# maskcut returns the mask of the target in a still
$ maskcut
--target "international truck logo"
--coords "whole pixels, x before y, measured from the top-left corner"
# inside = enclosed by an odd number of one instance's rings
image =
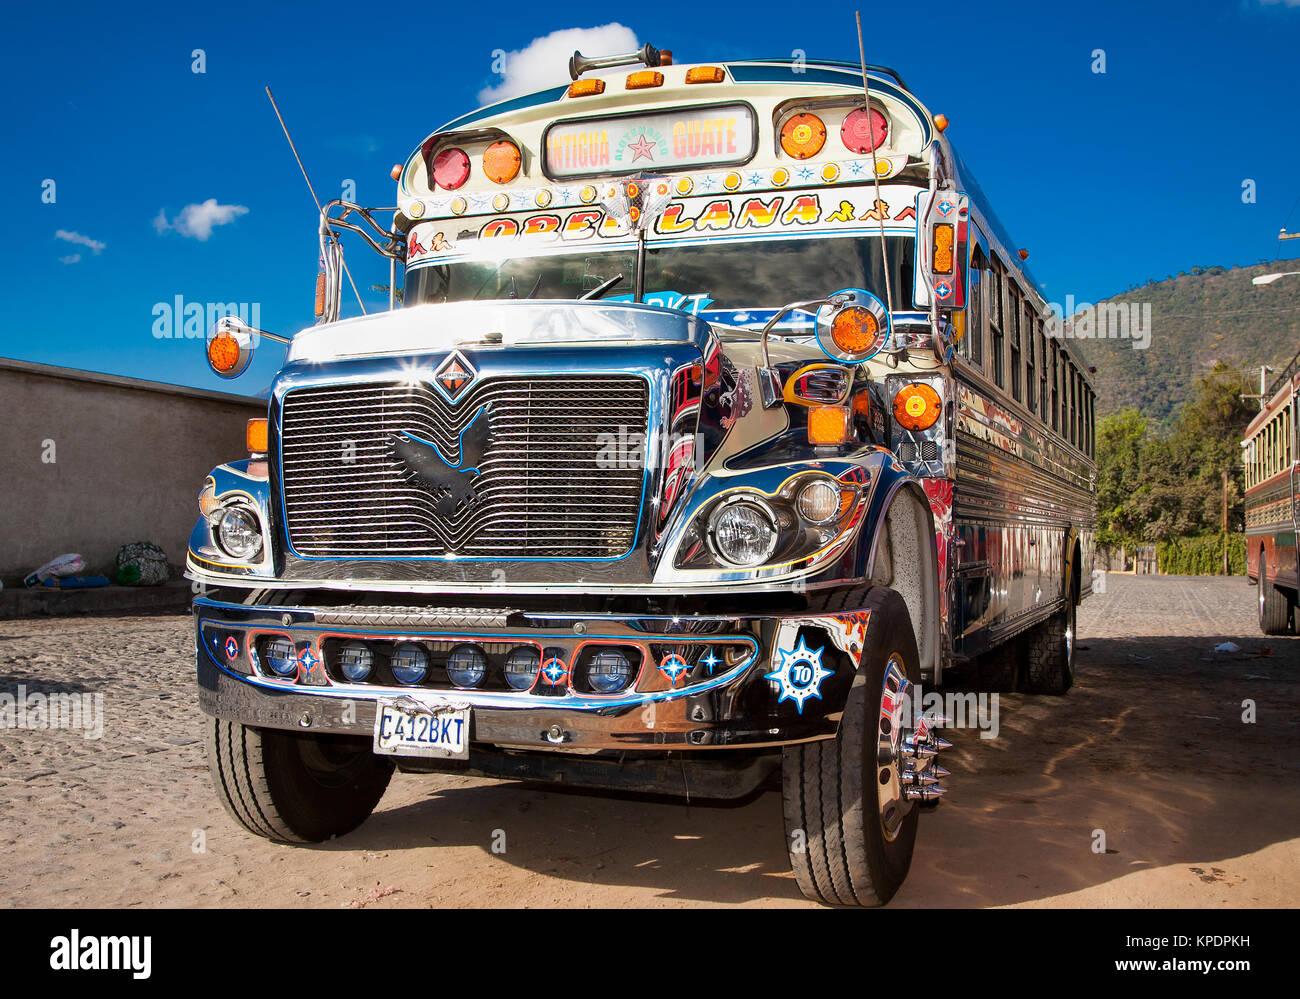
[[[477,372],[472,365],[459,351],[455,351],[446,358],[434,373],[434,382],[447,399],[454,402],[474,380],[477,376]]]
[[[490,407],[484,403],[458,435],[458,454],[455,461],[449,459],[437,443],[407,432],[395,432],[388,437],[394,458],[404,466],[408,480],[436,495],[434,511],[440,516],[450,517],[460,508],[469,508],[478,498],[474,487],[482,473],[480,467],[491,442]]]

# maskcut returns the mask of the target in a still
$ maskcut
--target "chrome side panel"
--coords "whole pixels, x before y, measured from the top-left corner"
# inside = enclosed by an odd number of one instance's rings
[[[956,475],[951,494],[951,608],[949,626],[955,655],[974,655],[1051,615],[1061,606],[1070,574],[1078,573],[1082,596],[1090,592],[1092,558],[1095,542],[1096,518],[1092,463],[1073,448],[1042,433],[998,405],[991,394],[972,383],[957,382]]]

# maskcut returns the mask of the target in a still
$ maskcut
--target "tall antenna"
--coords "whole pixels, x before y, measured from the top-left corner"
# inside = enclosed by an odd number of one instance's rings
[[[878,206],[881,201],[875,139],[871,116],[870,92],[863,40],[861,14],[857,11],[856,16],[861,65],[866,106],[867,126],[870,132],[872,170],[878,219],[887,302],[891,324],[893,320],[893,306],[890,270],[884,222],[884,212],[879,210]]]
[[[309,178],[269,86],[265,86],[266,91],[284,133],[317,208],[319,214],[323,215],[322,207]],[[358,290],[345,260],[341,260],[344,271],[353,290],[362,313],[367,314]]]

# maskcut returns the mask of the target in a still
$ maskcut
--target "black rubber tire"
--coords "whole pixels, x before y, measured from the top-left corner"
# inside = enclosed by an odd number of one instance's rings
[[[981,690],[993,692],[1012,692],[1018,689],[1024,673],[1025,646],[1022,637],[1018,636],[982,654],[976,660],[975,667],[976,683]]]
[[[1029,630],[1023,637],[1025,651],[1024,690],[1032,694],[1060,696],[1065,694],[1072,687],[1075,677],[1074,652],[1074,638],[1077,634],[1077,600],[1072,583],[1066,592],[1066,606],[1052,617]]]
[[[911,807],[892,842],[886,839],[879,817],[876,746],[884,671],[891,656],[898,655],[910,680],[917,685],[921,680],[916,642],[905,603],[895,591],[882,587],[871,588],[857,607],[872,610],[858,672],[865,682],[852,685],[835,739],[786,747],[783,752],[782,784],[787,848],[797,883],[806,898],[827,904],[876,907],[889,901],[901,885],[909,869],[916,836],[918,809]]]
[[[290,843],[320,842],[350,832],[367,819],[383,795],[394,769],[392,762],[375,755],[367,739],[261,729],[212,718],[205,718],[209,767],[219,797],[232,819],[252,833],[276,841]]]
[[[1264,635],[1282,635],[1288,633],[1291,614],[1291,602],[1286,593],[1267,581],[1265,554],[1261,551],[1258,562],[1259,612],[1259,627]]]

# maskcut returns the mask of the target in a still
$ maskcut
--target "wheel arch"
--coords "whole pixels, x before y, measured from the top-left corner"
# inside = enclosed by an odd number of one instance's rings
[[[907,473],[899,473],[889,483],[882,483],[867,526],[870,532],[864,576],[871,584],[885,586],[899,593],[907,607],[916,641],[922,675],[937,685],[942,680],[943,660],[938,552],[933,513],[921,484]]]

